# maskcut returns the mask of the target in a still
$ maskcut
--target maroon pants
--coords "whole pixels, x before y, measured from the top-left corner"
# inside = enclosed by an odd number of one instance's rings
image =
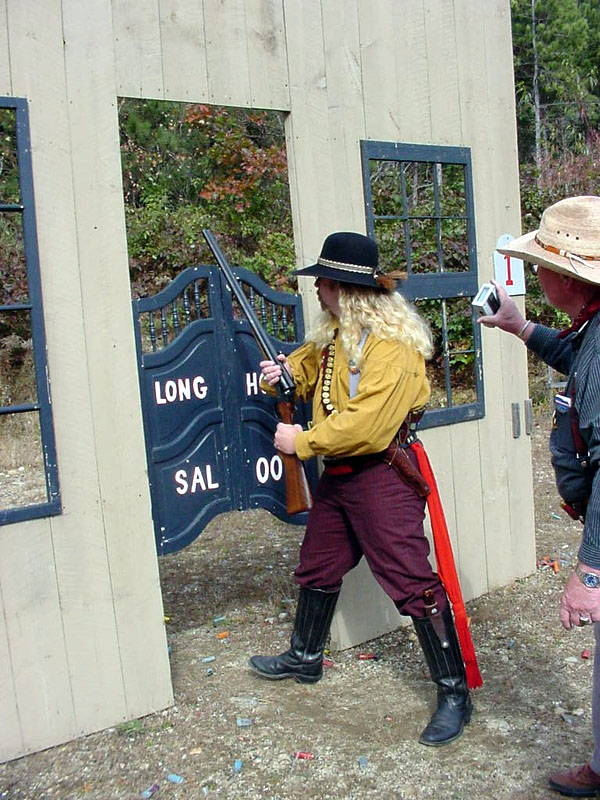
[[[401,614],[419,617],[425,616],[423,592],[428,589],[433,590],[440,612],[447,606],[447,598],[438,575],[434,573],[428,559],[430,548],[423,529],[425,501],[403,482],[393,468],[381,461],[351,475],[331,475],[325,472],[319,481],[300,553],[300,562],[295,572],[296,581],[301,587],[335,592],[341,588],[343,576],[359,562],[363,554],[375,578],[396,605]],[[414,454],[408,450],[411,461],[416,462]]]

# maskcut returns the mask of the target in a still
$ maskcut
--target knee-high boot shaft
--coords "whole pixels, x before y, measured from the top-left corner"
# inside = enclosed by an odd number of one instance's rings
[[[291,642],[292,648],[300,659],[305,662],[322,661],[324,648],[329,632],[333,615],[339,594],[339,592],[332,593],[309,589],[301,589],[296,614],[295,622]]]
[[[437,746],[449,743],[460,736],[465,725],[471,721],[472,703],[468,689],[464,664],[451,610],[448,606],[440,615],[443,622],[442,642],[439,635],[440,627],[438,618],[436,627],[430,617],[413,618],[415,629],[429,668],[432,679],[437,685],[438,707],[430,722],[421,735],[419,742],[428,745]]]
[[[275,680],[292,677],[300,682],[311,683],[318,681],[322,676],[323,652],[328,635],[339,592],[325,592],[301,587],[290,649],[277,656],[254,656],[250,658],[249,664],[252,669],[263,677]]]

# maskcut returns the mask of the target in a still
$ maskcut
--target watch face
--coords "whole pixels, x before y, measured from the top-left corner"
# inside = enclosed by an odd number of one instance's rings
[[[596,574],[586,573],[584,579],[584,584],[589,588],[597,588],[600,584],[600,580],[599,576],[595,575]]]

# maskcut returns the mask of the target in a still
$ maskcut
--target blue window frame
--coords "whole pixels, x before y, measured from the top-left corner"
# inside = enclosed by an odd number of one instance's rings
[[[377,241],[384,271],[400,269],[408,274],[400,289],[417,307],[430,323],[436,347],[428,372],[432,385],[432,398],[422,422],[424,428],[484,417],[484,405],[481,356],[481,332],[470,304],[478,288],[475,230],[470,150],[466,148],[369,141],[361,141],[361,150],[367,233]]]
[[[47,363],[36,227],[27,102],[23,98],[0,97],[0,524],[53,515],[61,512]]]

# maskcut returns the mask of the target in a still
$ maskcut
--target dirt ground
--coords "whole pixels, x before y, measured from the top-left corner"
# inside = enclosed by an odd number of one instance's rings
[[[585,760],[592,747],[590,700],[592,663],[584,651],[593,649],[593,633],[590,627],[567,633],[558,624],[557,609],[562,587],[575,559],[582,528],[560,512],[547,451],[548,415],[537,418],[533,437],[538,569],[531,576],[468,603],[472,632],[485,685],[475,693],[475,714],[462,739],[442,749],[423,747],[416,741],[433,708],[434,691],[411,627],[347,651],[332,654],[333,664],[315,686],[262,681],[245,667],[249,653],[280,651],[287,646],[296,598],[292,575],[303,530],[284,524],[262,511],[228,514],[214,520],[191,547],[159,561],[176,704],[173,708],[0,766],[0,798],[13,800],[138,798],[156,783],[155,798],[259,798],[267,800],[350,798],[523,799],[558,797],[546,788],[548,771]],[[359,660],[359,653],[377,652],[379,660]],[[294,758],[297,752],[312,753],[312,760]],[[182,777],[182,784],[169,781],[172,774]],[[226,629],[231,633],[224,641],[217,636]],[[557,560],[558,573],[547,563]],[[223,614],[226,622],[213,624]]]

